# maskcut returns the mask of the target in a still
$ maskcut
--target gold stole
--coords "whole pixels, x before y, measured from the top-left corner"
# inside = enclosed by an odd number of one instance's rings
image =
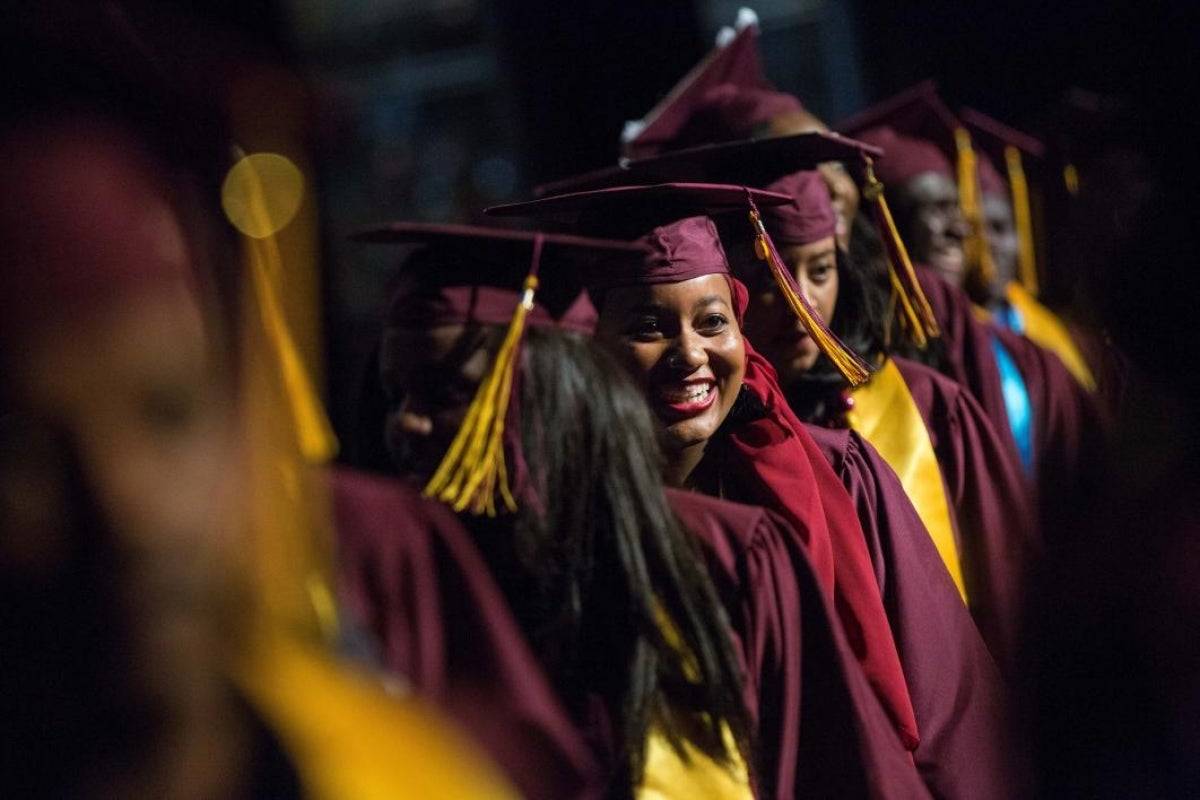
[[[727,727],[723,727],[727,748],[734,758],[733,765],[723,766],[696,748],[685,739],[683,745],[687,757],[682,759],[656,724],[651,728],[646,747],[643,780],[636,793],[637,800],[662,800],[692,798],[710,798],[714,800],[753,800],[754,795],[750,785],[746,766],[737,753],[737,748]]]
[[[1096,390],[1096,381],[1093,374],[1062,321],[1051,311],[1033,298],[1023,286],[1016,282],[1010,282],[1006,287],[1006,299],[1020,315],[1023,323],[1022,333],[1033,342],[1057,355],[1082,386],[1090,392]]]
[[[754,794],[751,788],[747,769],[729,728],[722,723],[722,732],[727,752],[731,755],[732,763],[727,765],[720,764],[694,746],[685,738],[682,742],[686,757],[681,757],[662,730],[661,720],[656,712],[647,737],[643,778],[636,790],[636,800],[684,800],[688,798],[711,798],[715,800],[754,800]],[[701,676],[695,658],[686,648],[679,630],[660,603],[655,605],[656,620],[668,644],[683,655],[683,673],[690,682],[699,683]]]
[[[891,359],[886,359],[869,383],[852,391],[854,405],[847,414],[850,426],[872,444],[897,474],[905,491],[925,525],[945,565],[965,602],[967,598],[959,555],[940,467],[923,420],[899,370]]]
[[[417,700],[389,695],[377,680],[348,666],[314,646],[271,634],[258,636],[250,654],[237,668],[235,678],[294,763],[306,796],[315,800],[383,800],[416,797],[432,800],[517,800],[518,793],[467,737]]]

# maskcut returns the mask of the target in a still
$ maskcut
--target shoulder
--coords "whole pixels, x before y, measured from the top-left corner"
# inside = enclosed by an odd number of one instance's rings
[[[453,511],[443,504],[423,496],[417,487],[403,480],[342,467],[335,467],[327,474],[335,533],[340,546],[363,546],[390,543],[398,547],[402,541],[408,541],[421,536],[443,538],[461,531],[462,525]]]
[[[805,422],[804,427],[834,471],[840,473],[853,447],[857,434],[848,429],[836,428],[827,428]]]
[[[779,536],[781,527],[785,525],[776,515],[762,507],[729,501],[693,492],[668,488],[666,494],[670,506],[685,528],[698,538],[702,548],[733,556],[732,550],[744,552],[767,544],[767,540]]]

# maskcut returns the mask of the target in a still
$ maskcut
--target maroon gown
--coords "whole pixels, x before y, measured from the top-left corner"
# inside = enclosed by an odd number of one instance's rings
[[[918,769],[933,795],[940,797],[1007,798],[1022,796],[1023,781],[1007,716],[1008,694],[1002,676],[920,518],[891,467],[856,431],[811,427],[810,432],[853,499],[870,546],[882,596],[895,636],[922,738],[913,754]]]
[[[1064,483],[1073,486],[1087,481],[1087,472],[1095,467],[1102,444],[1103,432],[1100,413],[1093,399],[1053,354],[1020,335],[979,320],[969,298],[927,267],[917,267],[919,278],[940,326],[948,358],[945,373],[972,392],[992,423],[1016,465],[1021,463],[1010,429],[1000,376],[990,340],[995,336],[1011,356],[1026,385],[1033,418],[1033,475],[1027,482],[1040,529],[1055,529],[1062,521],[1054,498],[1061,496]]]
[[[341,595],[351,614],[381,644],[383,667],[407,680],[414,692],[433,702],[472,735],[525,797],[534,799],[599,798],[603,792],[599,768],[577,728],[561,706],[469,534],[449,507],[422,497],[419,490],[400,481],[338,469],[333,474],[334,515],[338,544],[338,567]]]
[[[894,358],[927,430],[942,475],[969,593],[971,613],[994,657],[1006,670],[1011,668],[1018,634],[1025,567],[1039,551],[1036,524],[1024,481],[1003,440],[972,394],[958,383],[928,367],[903,358]]]
[[[760,797],[778,799],[803,797],[870,798],[928,797],[927,792],[844,637],[797,536],[787,531],[781,518],[759,507],[738,504],[697,493],[668,490],[670,504],[686,527],[697,537],[715,586],[728,615],[747,677],[747,704],[756,723]]]
[[[417,489],[401,481],[339,470],[333,479],[342,591],[350,611],[382,645],[383,662],[472,733],[527,798],[598,797],[603,779],[596,759],[586,742],[603,737],[593,730],[581,731],[562,708],[466,528],[448,507],[422,497]],[[671,505],[698,542],[732,626],[738,658],[747,675],[746,700],[756,725],[757,781],[762,798],[832,797],[886,800],[929,796],[835,623],[803,550],[778,518],[761,509],[682,492],[670,492]]]

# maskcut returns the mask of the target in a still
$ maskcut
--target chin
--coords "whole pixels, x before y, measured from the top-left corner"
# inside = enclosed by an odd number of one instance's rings
[[[963,283],[965,274],[965,265],[961,260],[955,259],[936,259],[931,261],[931,266],[947,281],[955,286],[961,287]]]
[[[717,426],[706,421],[690,420],[686,420],[667,425],[664,431],[663,440],[664,449],[671,451],[678,451],[691,447],[705,444],[715,434]]]

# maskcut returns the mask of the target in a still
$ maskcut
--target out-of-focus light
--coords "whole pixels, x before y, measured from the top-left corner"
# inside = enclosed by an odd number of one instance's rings
[[[284,156],[273,153],[254,153],[241,158],[229,171],[222,186],[222,206],[227,217],[238,230],[251,238],[265,238],[277,233],[289,224],[299,209],[304,193],[304,178],[298,167]]]

